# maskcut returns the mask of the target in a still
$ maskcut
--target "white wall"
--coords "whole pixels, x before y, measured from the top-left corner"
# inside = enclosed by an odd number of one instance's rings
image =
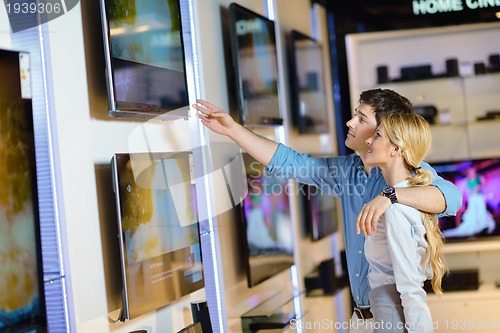
[[[7,12],[4,5],[0,6],[0,48],[9,49],[11,45],[10,34],[10,26],[8,17]]]

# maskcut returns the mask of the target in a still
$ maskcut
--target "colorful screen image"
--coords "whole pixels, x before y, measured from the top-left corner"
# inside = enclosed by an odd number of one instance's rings
[[[249,286],[251,287],[290,267],[294,263],[293,254],[293,237],[288,194],[289,188],[287,179],[279,179],[263,173],[262,165],[248,156],[244,156],[247,171],[248,194],[243,200],[243,211],[246,230],[246,240],[248,259]]]
[[[245,8],[233,3],[230,7],[230,30],[232,42],[233,62],[236,70],[238,105],[240,120],[244,125],[271,125],[278,121],[280,126],[282,121],[279,110],[278,87],[278,70],[276,50],[276,40],[273,22]]]
[[[439,224],[445,238],[450,239],[479,238],[500,235],[500,158],[493,159],[471,160],[438,164],[434,166],[437,172],[445,179],[455,184],[461,192],[463,196],[463,201],[462,206],[455,217],[444,217],[439,219]]]
[[[340,208],[339,199],[333,196],[323,192],[317,187],[305,185],[301,185],[299,191],[303,198],[305,218],[305,222],[307,223],[307,229],[313,241],[319,240],[338,231],[339,218]]]
[[[115,100],[118,108],[145,111],[173,110],[188,105],[187,86],[185,75],[185,62],[182,39],[181,18],[179,0],[104,0],[106,6],[112,62]]]
[[[119,207],[122,262],[126,293],[125,298],[129,312],[129,317],[133,318],[155,309],[203,287],[203,276],[197,208],[196,189],[191,177],[191,153],[146,154],[116,154],[113,163]]]
[[[323,62],[323,53],[321,44],[313,39],[303,34],[293,30],[290,34],[290,71],[292,94],[291,93],[292,118],[300,133],[324,133],[328,131],[327,107],[327,101],[325,85],[323,76],[326,72]]]
[[[28,329],[35,331],[36,326],[43,325],[42,320],[45,316],[40,248],[39,243],[39,233],[34,141],[31,99],[24,99],[21,93],[20,60],[22,53],[0,50],[0,87],[0,291],[0,332],[16,332]]]

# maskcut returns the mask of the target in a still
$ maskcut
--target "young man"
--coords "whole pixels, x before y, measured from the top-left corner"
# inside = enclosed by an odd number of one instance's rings
[[[461,206],[461,193],[453,184],[444,180],[427,164],[423,162],[422,167],[432,171],[434,178],[433,186],[405,188],[396,188],[387,186],[379,168],[365,166],[362,159],[368,151],[367,139],[374,135],[377,125],[377,115],[395,112],[412,112],[412,106],[408,99],[391,90],[374,89],[363,92],[360,97],[359,104],[352,119],[347,122],[348,132],[345,142],[346,146],[354,150],[357,154],[328,158],[312,158],[304,154],[300,154],[285,146],[257,135],[234,121],[230,115],[204,100],[198,100],[198,105],[192,105],[201,113],[197,114],[203,124],[215,132],[229,137],[257,160],[266,166],[266,170],[282,177],[293,178],[302,183],[316,186],[322,190],[340,198],[342,203],[342,219],[350,285],[353,298],[356,304],[351,321],[351,332],[370,332],[373,328],[367,320],[371,320],[372,316],[369,307],[368,263],[364,254],[364,235],[359,234],[371,235],[379,218],[393,203],[398,202],[432,214],[454,215]]]

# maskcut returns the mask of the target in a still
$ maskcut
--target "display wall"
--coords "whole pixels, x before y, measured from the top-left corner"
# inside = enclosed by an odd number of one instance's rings
[[[287,271],[253,288],[248,288],[243,264],[239,255],[238,228],[234,209],[227,209],[218,215],[208,214],[210,210],[219,212],[221,190],[209,178],[207,187],[197,191],[200,213],[204,218],[201,237],[204,264],[212,264],[211,273],[205,269],[205,288],[167,306],[129,321],[118,321],[121,299],[121,285],[115,211],[111,180],[110,159],[116,152],[182,151],[227,140],[202,129],[196,117],[168,122],[153,122],[113,119],[108,116],[103,47],[99,8],[97,1],[79,2],[73,10],[46,24],[49,33],[45,36],[47,61],[49,66],[50,100],[53,111],[51,125],[56,144],[53,148],[56,178],[60,200],[57,207],[60,221],[63,225],[65,277],[68,282],[68,319],[70,330],[76,332],[128,332],[141,329],[151,332],[176,332],[192,322],[189,303],[201,299],[209,299],[213,326],[227,332],[235,332],[241,327],[239,316],[277,291],[293,292],[292,276]],[[205,98],[229,111],[230,88],[226,85],[223,34],[221,8],[227,8],[230,1],[200,1],[193,1],[191,9],[195,19],[190,27],[196,37],[194,47],[198,54],[190,76],[198,78],[189,96]],[[278,54],[280,69],[286,68],[286,56],[285,33],[294,28],[327,42],[325,15],[320,9],[311,10],[309,0],[273,2],[280,43]],[[296,291],[302,291],[302,277],[324,258],[330,257],[338,234],[311,245],[298,219],[300,206],[294,198],[292,220],[294,226],[298,283]],[[285,114],[285,126],[278,130],[256,130],[261,134],[286,143],[303,152],[335,154],[333,108],[329,104],[329,134],[298,136],[288,126]],[[281,96],[280,104],[286,111],[288,102],[287,74],[283,72],[283,79],[279,88]],[[258,0],[237,2],[266,16],[265,2]],[[4,9],[1,5],[1,33],[9,30]],[[335,312],[334,299],[329,298],[325,307],[329,314]],[[0,36],[0,44],[5,47],[10,47],[7,34]],[[217,158],[226,159],[231,155],[219,154]],[[323,47],[326,58],[328,47]],[[198,167],[203,168],[203,161],[198,163]]]

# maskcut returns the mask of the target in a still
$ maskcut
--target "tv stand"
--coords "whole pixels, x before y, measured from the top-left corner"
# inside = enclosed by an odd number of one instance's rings
[[[274,295],[262,303],[241,316],[242,328],[242,333],[258,332],[256,331],[267,329],[282,329],[289,325],[292,319],[296,318],[295,299],[283,292],[281,292]]]

